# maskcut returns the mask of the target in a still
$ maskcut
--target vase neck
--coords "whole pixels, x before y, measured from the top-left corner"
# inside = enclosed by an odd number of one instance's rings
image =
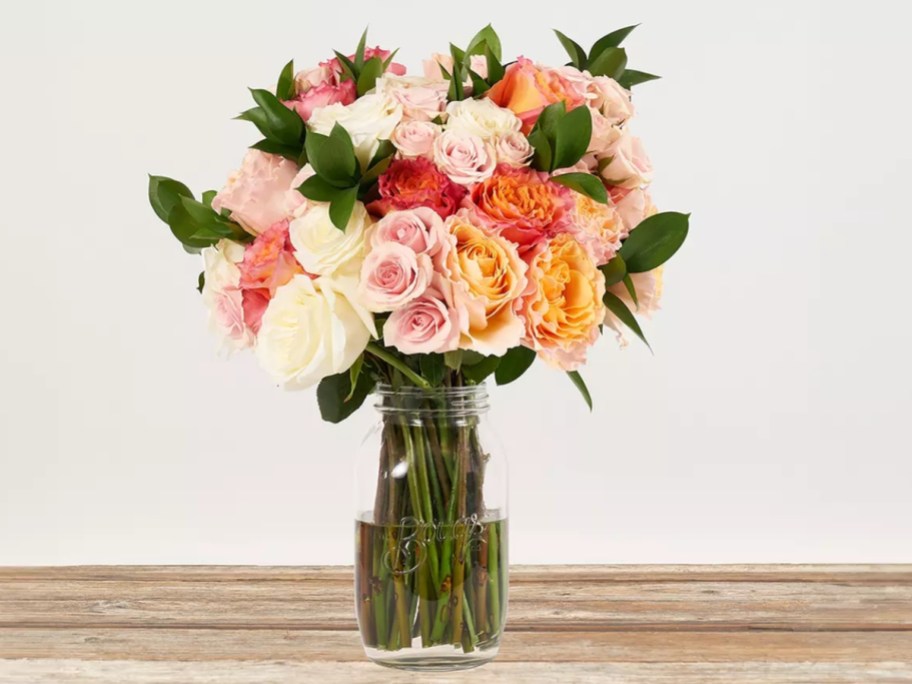
[[[484,384],[457,387],[443,387],[427,389],[411,386],[395,387],[388,385],[379,385],[376,390],[375,408],[383,415],[395,415],[410,414],[427,415],[480,416],[488,410],[489,406],[487,389]]]

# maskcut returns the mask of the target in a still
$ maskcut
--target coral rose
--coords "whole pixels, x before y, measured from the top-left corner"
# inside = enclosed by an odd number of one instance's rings
[[[466,193],[465,188],[453,182],[436,168],[432,162],[423,158],[394,161],[378,181],[378,191],[381,197],[369,205],[369,211],[383,216],[392,211],[422,207],[428,207],[437,212],[444,219],[455,212]]]
[[[230,210],[233,220],[239,223],[247,231],[255,235],[264,231],[277,222],[286,218],[286,195],[298,171],[298,167],[292,162],[280,156],[266,153],[251,149],[247,153],[239,170],[230,176],[227,183],[212,200],[212,207],[215,211]]]
[[[527,133],[531,131],[541,112],[548,105],[563,101],[569,110],[586,102],[586,94],[578,77],[569,78],[566,69],[554,69],[539,67],[527,58],[521,58],[508,67],[503,79],[496,84],[484,95],[496,104],[513,111],[523,123],[523,132]]]
[[[451,246],[445,264],[446,275],[454,284],[454,297],[468,312],[468,330],[463,335],[460,347],[486,354],[501,355],[518,344],[523,332],[523,323],[516,313],[514,305],[525,290],[527,266],[520,257],[514,244],[500,236],[491,234],[474,222],[471,214],[464,209],[446,221]]]
[[[474,188],[471,195],[471,205],[497,230],[505,237],[525,249],[565,229],[574,205],[571,190],[549,180],[548,175],[528,168],[513,168],[507,165],[500,165],[494,175]]]
[[[563,370],[575,370],[585,362],[586,352],[599,336],[599,326],[605,319],[603,299],[605,290],[604,276],[595,264],[586,248],[568,234],[562,234],[539,246],[531,260],[529,268],[530,289],[523,300],[521,312],[527,328],[523,344],[532,349],[548,364]]]

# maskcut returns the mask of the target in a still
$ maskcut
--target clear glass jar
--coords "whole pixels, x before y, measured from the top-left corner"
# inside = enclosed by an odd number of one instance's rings
[[[376,394],[377,423],[363,443],[357,464],[356,573],[356,610],[366,655],[378,664],[404,669],[444,671],[470,668],[486,663],[496,656],[506,617],[508,578],[507,541],[507,464],[487,419],[488,397],[484,385],[432,389],[379,387]]]

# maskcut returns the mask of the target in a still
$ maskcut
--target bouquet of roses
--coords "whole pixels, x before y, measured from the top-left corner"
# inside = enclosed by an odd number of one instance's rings
[[[578,369],[606,326],[622,338],[626,328],[645,341],[634,312],[648,316],[657,306],[662,287],[662,265],[681,245],[689,228],[687,214],[657,212],[647,191],[652,169],[640,141],[628,130],[634,111],[629,88],[657,77],[628,68],[622,41],[634,27],[618,30],[597,41],[590,51],[557,32],[572,61],[563,67],[543,66],[523,57],[504,65],[498,35],[488,25],[466,46],[426,60],[423,75],[409,75],[391,52],[366,46],[366,35],[352,55],[338,53],[315,68],[295,73],[292,62],[284,67],[274,90],[251,89],[255,106],[236,117],[253,124],[262,135],[221,190],[205,192],[198,201],[182,182],[159,176],[150,176],[149,195],[153,209],[189,253],[202,253],[205,266],[198,283],[213,327],[229,350],[252,348],[264,369],[288,389],[317,386],[322,415],[335,423],[351,414],[378,383],[409,384],[424,388],[479,383],[492,374],[499,385],[516,380],[537,358],[569,375],[592,404]]]

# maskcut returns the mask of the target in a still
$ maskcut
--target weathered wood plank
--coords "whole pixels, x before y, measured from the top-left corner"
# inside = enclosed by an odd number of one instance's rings
[[[0,661],[0,680],[7,684],[146,684],[299,684],[303,682],[318,682],[322,684],[386,684],[396,681],[418,684],[470,682],[474,684],[498,684],[518,682],[525,684],[552,684],[556,682],[578,684],[615,682],[629,684],[797,684],[861,684],[867,682],[895,684],[912,682],[912,673],[906,665],[894,663],[776,663],[754,662],[732,663],[625,663],[603,664],[577,663],[524,663],[494,662],[481,669],[465,673],[422,675],[393,674],[369,663],[278,663],[192,662],[85,661],[71,660],[22,660],[18,661]]]
[[[558,662],[601,663],[624,662],[718,662],[765,661],[774,662],[912,662],[912,632],[851,633],[715,632],[565,632],[507,632],[497,662]],[[355,631],[155,629],[5,629],[0,629],[0,656],[9,659],[147,660],[246,661],[280,660],[290,662],[330,661],[362,662],[364,655],[358,635]]]

